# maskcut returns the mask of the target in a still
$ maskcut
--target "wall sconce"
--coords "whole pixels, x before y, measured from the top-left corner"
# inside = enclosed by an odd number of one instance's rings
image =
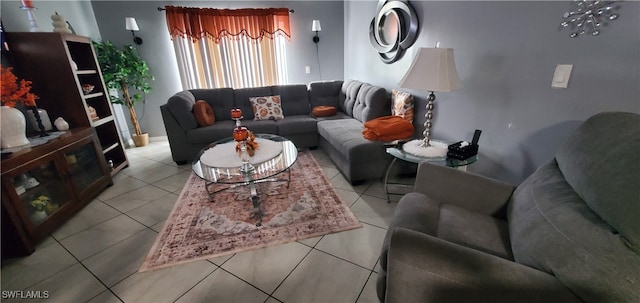
[[[316,32],[315,33],[315,37],[314,35],[313,40],[314,43],[318,43],[319,41],[318,32],[321,31],[321,25],[319,20],[313,20],[312,25],[312,31]]]
[[[137,45],[141,45],[143,42],[142,38],[138,37],[135,36],[135,31],[139,31],[139,28],[135,19],[136,18],[130,17],[126,17],[126,30],[130,30],[132,34],[134,43]]]

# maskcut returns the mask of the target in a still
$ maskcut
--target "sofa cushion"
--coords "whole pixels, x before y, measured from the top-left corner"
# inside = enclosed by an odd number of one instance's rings
[[[556,157],[559,167],[567,181],[571,186],[590,208],[616,229],[635,251],[640,253],[640,172],[640,115],[631,113],[600,113],[588,119],[563,143],[557,152]]]
[[[506,259],[512,260],[512,256],[508,237],[507,222],[474,212],[442,201],[437,201],[426,195],[414,191],[403,196],[396,207],[393,218],[388,230],[392,230],[397,227],[406,228],[433,236]],[[386,269],[387,259],[386,255],[391,233],[387,233],[384,240],[380,262],[383,269]]]
[[[358,92],[357,97],[353,106],[352,116],[363,123],[378,117],[390,115],[390,102],[386,95],[386,91],[384,88],[363,83]]]
[[[186,131],[193,129],[198,127],[198,124],[192,112],[196,100],[192,93],[188,91],[180,91],[168,99],[167,104],[170,111],[180,126]]]
[[[279,120],[284,119],[284,117],[281,105],[281,101],[280,96],[276,95],[277,96],[250,97],[249,100],[251,102],[254,115],[254,120]]]
[[[352,119],[352,117],[347,115],[346,113],[339,111],[337,111],[335,115],[323,117],[315,117],[317,121],[332,120],[348,119]]]
[[[232,132],[236,121],[228,120],[225,121],[218,121],[213,125],[204,127],[200,127],[187,132],[187,136],[186,139],[188,143],[195,144],[208,144],[218,140],[232,136]]]
[[[230,114],[230,110],[234,105],[234,92],[232,88],[217,88],[213,89],[196,89],[188,90],[192,93],[196,100],[205,100],[214,109],[215,117],[215,121],[229,120],[231,119]]]
[[[244,120],[254,120],[254,115],[252,105],[248,98],[254,97],[267,96],[272,95],[272,91],[270,87],[258,87],[254,88],[248,88],[236,89],[233,91],[234,95],[234,106],[242,110],[244,118]],[[229,107],[232,108],[233,106]]]
[[[197,100],[194,105],[193,113],[199,126],[209,126],[215,124],[215,116],[214,112],[212,108],[206,101],[202,100]]]
[[[353,107],[356,101],[358,94],[358,92],[363,83],[359,81],[355,80],[349,80],[344,82],[343,83],[339,96],[338,103],[338,108],[343,112],[350,116],[353,116]]]
[[[481,251],[509,260],[513,260],[507,225],[507,222],[490,216],[480,214],[443,201],[440,207],[437,233],[437,237],[458,244]]]
[[[257,134],[261,133],[274,134],[278,134],[278,128],[275,120],[243,120],[242,125],[246,127],[251,131]]]
[[[507,218],[513,254],[515,261],[544,271],[555,276],[583,300],[589,302],[629,302],[638,301],[639,297],[637,281],[630,280],[625,277],[637,277],[640,272],[640,257],[627,247],[623,238],[584,202],[567,182],[556,161],[552,160],[538,169],[517,188],[512,197],[507,210]],[[603,180],[615,187],[611,180]]]
[[[317,121],[313,117],[306,115],[299,115],[295,116],[287,116],[285,119],[276,121],[277,129],[277,133],[282,136],[287,137],[288,135],[303,134],[317,134]]]
[[[372,161],[378,161],[387,157],[385,150],[381,143],[364,139],[361,133],[363,129],[363,124],[355,119],[352,118],[348,119],[341,119],[318,121],[317,126],[319,135],[329,142],[335,149],[349,161],[353,163],[364,163]]]
[[[321,105],[338,107],[339,98],[343,82],[344,81],[338,80],[333,81],[321,81],[311,82],[309,85],[309,92],[308,90],[311,106],[312,107],[321,106]]]
[[[401,91],[393,89],[391,96],[391,105],[392,115],[399,116],[408,121],[413,123],[414,103],[413,98],[411,94]]]
[[[279,95],[282,102],[282,109],[285,116],[296,115],[309,115],[310,111],[309,93],[306,85],[302,84],[292,84],[290,85],[280,85],[271,87],[272,93],[274,95]]]

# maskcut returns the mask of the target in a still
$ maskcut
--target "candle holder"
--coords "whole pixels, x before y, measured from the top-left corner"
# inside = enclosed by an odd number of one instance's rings
[[[242,162],[240,169],[241,172],[246,173],[254,170],[254,166],[249,162],[250,158],[247,148],[247,141],[249,137],[249,132],[247,128],[242,126],[236,126],[233,131],[233,139],[240,144],[240,155]],[[235,120],[238,121],[240,120]]]
[[[230,115],[231,113],[231,118],[236,121],[236,127],[242,126],[241,125],[241,121],[243,118],[243,114],[240,108],[235,107],[231,110]]]
[[[40,30],[38,26],[36,17],[34,11],[38,8],[36,8],[32,6],[31,1],[22,1],[23,5],[20,8],[27,11],[27,15],[29,20],[30,26],[30,32],[39,32]]]
[[[255,169],[253,165],[249,162],[250,157],[248,153],[247,148],[246,140],[241,142],[241,155],[242,163],[240,167],[240,171],[244,173],[250,172],[254,170]]]

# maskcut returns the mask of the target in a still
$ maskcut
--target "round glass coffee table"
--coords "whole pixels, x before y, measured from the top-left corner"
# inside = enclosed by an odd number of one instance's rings
[[[256,219],[256,226],[260,226],[262,218],[265,214],[261,207],[257,192],[256,183],[265,182],[286,181],[288,188],[291,176],[289,169],[297,159],[297,147],[289,140],[280,136],[269,134],[255,134],[256,139],[260,146],[256,151],[256,155],[250,159],[253,169],[249,171],[240,171],[241,159],[235,151],[236,141],[231,137],[219,140],[202,149],[196,156],[192,164],[192,169],[194,173],[205,181],[205,186],[211,202],[214,202],[215,193],[240,186],[248,186],[251,194],[251,199],[254,210],[251,217]],[[278,175],[286,173],[287,178],[279,178]]]
[[[476,155],[464,160],[460,160],[446,157],[423,157],[411,154],[403,150],[401,146],[386,147],[386,152],[394,157],[391,163],[387,167],[385,172],[384,181],[385,192],[389,203],[391,201],[390,196],[393,195],[399,195],[407,193],[406,189],[414,187],[414,184],[410,184],[389,182],[389,174],[393,166],[398,159],[408,162],[417,164],[424,161],[440,164],[464,170],[466,166],[478,161],[478,156]],[[391,192],[389,187],[403,188],[406,190],[402,192]]]

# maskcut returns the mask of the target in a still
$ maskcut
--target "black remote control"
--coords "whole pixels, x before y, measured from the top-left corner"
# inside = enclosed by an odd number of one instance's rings
[[[473,139],[471,144],[476,145],[478,144],[476,143],[478,143],[481,132],[481,130],[476,129],[474,133]]]

